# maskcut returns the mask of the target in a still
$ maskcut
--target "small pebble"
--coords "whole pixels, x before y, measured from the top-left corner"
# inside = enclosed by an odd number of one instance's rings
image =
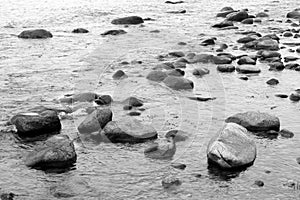
[[[263,187],[264,186],[264,182],[260,180],[257,180],[253,183],[256,185],[260,187]]]

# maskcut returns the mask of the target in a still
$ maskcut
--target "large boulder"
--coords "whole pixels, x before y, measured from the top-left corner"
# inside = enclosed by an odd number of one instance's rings
[[[176,90],[187,89],[192,89],[194,88],[194,84],[191,80],[181,77],[172,76],[168,76],[168,77],[163,80],[163,81],[165,84],[167,86],[171,88]]]
[[[104,128],[106,124],[112,120],[112,117],[113,115],[111,110],[107,108],[103,109],[97,109],[87,116],[81,123],[78,127],[78,131],[81,133],[90,133],[98,131],[103,128]]]
[[[254,161],[256,157],[256,146],[253,140],[247,136],[247,130],[243,127],[237,124],[233,123],[229,123],[224,125],[222,129],[210,140],[207,150],[207,154],[208,162],[214,164],[218,165],[220,167],[229,169],[234,168],[238,168],[247,166],[251,165]]]
[[[43,143],[39,145],[36,146],[33,151],[28,154],[25,160],[25,162],[26,166],[30,167],[46,169],[53,168],[63,168],[72,166],[76,161],[77,157],[74,146],[73,142],[71,141],[67,135],[55,135],[47,140]]]
[[[20,113],[14,116],[10,120],[12,124],[16,126],[17,132],[18,135],[22,137],[33,137],[45,134],[54,133],[58,133],[61,129],[61,124],[56,111],[50,110],[44,110],[46,111],[38,112],[28,112]]]
[[[22,32],[18,35],[19,38],[28,39],[37,39],[52,38],[53,36],[49,31],[42,29],[36,29],[34,30],[26,30]]]
[[[226,16],[227,20],[232,21],[237,21],[239,22],[243,21],[243,20],[248,18],[248,13],[245,11],[237,11],[239,12],[234,12],[229,14]]]
[[[236,123],[244,127],[249,131],[256,132],[273,130],[275,131],[279,131],[280,127],[280,122],[279,118],[273,115],[271,115],[267,113],[252,111],[242,113],[238,113],[234,115],[227,118],[226,121],[228,123],[233,122],[231,123]]]
[[[168,75],[167,74],[167,73],[160,70],[154,70],[150,72],[149,73],[146,77],[148,80],[159,82],[163,81]]]
[[[131,24],[136,25],[134,24],[139,24],[144,23],[143,19],[141,17],[137,16],[131,16],[127,17],[119,18],[112,20],[112,22],[110,23],[117,25]]]
[[[117,143],[138,143],[148,141],[146,140],[156,139],[158,135],[156,131],[152,126],[143,124],[139,121],[135,119],[123,119],[119,121],[112,121],[107,124],[101,132],[101,134],[103,138],[107,138],[110,142]]]

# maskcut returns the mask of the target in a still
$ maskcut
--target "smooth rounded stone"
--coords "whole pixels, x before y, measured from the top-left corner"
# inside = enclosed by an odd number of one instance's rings
[[[221,28],[234,26],[234,25],[232,21],[225,20],[221,22],[213,25],[212,27],[217,28]]]
[[[211,62],[211,61],[214,56],[211,54],[198,54],[194,56],[192,57],[194,58],[188,59],[189,63],[199,63],[197,62],[203,63],[207,63]]]
[[[222,168],[227,168],[227,169],[244,167],[247,166],[252,165],[256,157],[256,146],[254,141],[247,136],[247,130],[243,127],[237,124],[233,123],[227,123],[222,128],[210,141],[207,148],[207,156],[209,164],[214,164]]]
[[[264,182],[260,180],[257,180],[253,183],[259,187],[263,187],[264,186]]]
[[[269,63],[268,65],[270,66],[269,71],[281,71],[285,68],[284,64],[280,61],[281,62],[276,61],[276,62]]]
[[[152,69],[155,70],[159,70],[164,69],[168,70],[173,69],[175,68],[174,64],[177,62],[172,63],[174,62],[163,62],[165,63],[161,63],[157,65]],[[187,64],[183,63],[181,63],[185,66]]]
[[[87,29],[81,28],[77,28],[73,30],[72,33],[88,33],[89,31]]]
[[[228,45],[224,43],[225,44],[220,44],[219,50],[218,48],[216,51],[217,52],[221,52],[229,47],[228,46]]]
[[[254,20],[253,18],[253,22],[256,23],[261,23],[263,21],[260,19],[255,18]]]
[[[57,105],[53,105],[49,106],[36,106],[27,110],[30,112],[36,113],[40,113],[46,111],[55,111],[57,114],[62,113],[72,113],[72,108],[68,107],[69,106]]]
[[[86,134],[98,131],[105,127],[106,124],[112,120],[113,113],[112,112],[109,108],[104,108],[106,109],[97,109],[90,114],[82,121],[78,127],[78,131],[83,134]]]
[[[106,36],[107,35],[117,35],[126,34],[127,32],[121,29],[117,29],[115,30],[110,30],[106,31],[100,35]]]
[[[288,98],[288,95],[284,94],[275,94],[276,97],[283,98]]]
[[[49,31],[42,29],[36,29],[34,30],[26,30],[22,32],[18,35],[19,38],[28,39],[37,39],[52,38],[53,36]]]
[[[175,135],[174,140],[175,142],[179,142],[186,141],[188,138],[188,133],[184,131],[180,130],[178,130],[174,129],[176,130],[171,130],[166,133],[165,136],[166,137],[168,137],[170,135]]]
[[[268,14],[264,12],[259,12],[261,13],[257,13],[256,16],[257,17],[264,18],[265,17],[269,17],[269,15]]]
[[[182,163],[171,163],[171,165],[172,167],[177,169],[184,170],[186,167],[186,165]]]
[[[35,112],[28,112],[20,113],[14,116],[10,119],[11,124],[15,125],[17,130],[17,134],[21,137],[33,137],[46,134],[53,133],[58,133],[61,129],[61,125],[57,112],[51,110],[47,110],[39,113]]]
[[[168,76],[166,72],[159,70],[154,70],[150,72],[149,73],[149,74],[145,77],[149,80],[157,82],[161,82],[162,81]]]
[[[256,50],[262,50],[260,49],[267,50],[279,50],[279,45],[277,41],[272,39],[265,39],[258,41],[258,42],[255,47]]]
[[[179,63],[183,62],[184,63],[188,63],[188,60],[185,58],[182,57],[180,58],[173,63],[179,62]]]
[[[239,43],[246,43],[251,42],[257,40],[257,37],[253,36],[247,36],[242,38],[241,38],[236,41]]]
[[[295,11],[288,12],[286,17],[288,18],[299,19],[300,19],[300,11],[298,10],[293,10]]]
[[[235,70],[235,66],[231,65],[218,65],[217,68],[218,71],[221,72],[234,72]]]
[[[123,106],[123,110],[130,110],[134,107],[128,105],[124,105],[126,106]]]
[[[169,11],[166,13],[175,14],[182,14],[186,13],[186,10],[179,10],[177,11]]]
[[[300,66],[298,63],[289,63],[285,65],[285,69],[295,70],[296,68]]]
[[[210,45],[214,45],[215,44],[215,40],[217,39],[214,38],[210,38],[203,40],[200,45],[205,46]]]
[[[297,163],[300,164],[300,157],[299,157],[297,158],[296,159]]]
[[[265,35],[261,38],[261,41],[266,40],[270,40],[268,39],[274,40],[278,42],[279,42],[280,38],[274,33],[273,34],[269,34]]]
[[[99,105],[108,105],[112,103],[113,101],[112,97],[109,95],[102,95],[98,97],[99,98],[95,100],[95,103]]]
[[[288,56],[284,57],[284,62],[286,62],[295,61],[299,59],[299,57],[291,56]]]
[[[259,73],[262,71],[256,66],[252,65],[240,65],[236,67],[236,71],[243,74]]]
[[[45,169],[54,168],[64,168],[72,166],[76,161],[77,157],[74,146],[73,142],[71,141],[67,135],[56,135],[46,140],[46,141],[39,145],[35,146],[34,150],[28,154],[26,158],[25,159],[25,165],[29,167]]]
[[[269,85],[275,85],[279,84],[279,81],[277,79],[273,78],[271,79],[269,79],[266,83]]]
[[[244,80],[248,81],[246,80],[250,79],[246,76],[241,76],[243,77],[239,77],[239,79]]]
[[[292,23],[291,26],[294,27],[299,27],[299,24],[295,23]]]
[[[207,68],[201,67],[197,67],[197,68],[193,70],[192,74],[196,76],[202,76],[206,74],[209,74],[209,70]]]
[[[243,20],[248,18],[248,13],[245,11],[237,11],[239,12],[234,12],[229,14],[226,16],[227,20],[232,21],[237,21],[239,22],[243,21]]]
[[[228,6],[224,7],[219,11],[231,11],[235,10],[231,7]]]
[[[300,101],[300,93],[298,92],[292,92],[289,97],[290,100],[296,102]]]
[[[130,24],[134,25],[144,23],[143,19],[141,17],[137,16],[130,16],[128,17],[119,18],[112,20],[112,22],[111,23],[115,25],[126,25],[124,24],[130,25]]]
[[[123,70],[119,70],[115,72],[112,77],[114,80],[118,80],[123,79],[128,77]]]
[[[187,43],[185,42],[179,42],[176,44],[181,45],[187,45]]]
[[[176,90],[187,89],[192,89],[194,88],[194,84],[191,80],[181,77],[171,76],[166,77],[163,81],[165,84],[165,85],[171,88]]]
[[[165,177],[162,181],[162,184],[163,188],[167,189],[173,187],[181,185],[182,183],[178,178],[171,176],[167,176],[169,177]]]
[[[255,65],[256,63],[256,61],[248,56],[244,56],[240,58],[237,62],[237,64],[242,65],[248,64],[249,65]]]
[[[230,58],[232,60],[236,60],[237,57],[233,55],[230,53],[225,53],[221,52],[223,53],[218,53],[217,56],[224,56]]]
[[[285,32],[283,35],[283,37],[292,37],[294,35],[290,32]]]
[[[167,1],[164,3],[169,4],[180,4],[185,2],[183,1],[174,1],[176,2],[171,1]]]
[[[290,138],[294,137],[294,133],[286,129],[283,129],[279,131],[280,136],[286,138]]]
[[[253,18],[248,18],[243,20],[240,22],[243,24],[253,24],[254,21]]]
[[[119,121],[112,121],[107,124],[101,132],[101,135],[107,138],[110,142],[117,143],[138,143],[148,141],[146,140],[156,139],[158,135],[156,131],[152,126],[143,124],[139,121],[135,119],[130,119],[126,118]]]
[[[91,92],[85,92],[81,93],[75,94],[59,99],[61,103],[67,103],[71,104],[69,103],[80,102],[91,102],[98,98],[99,95],[95,93]]]
[[[229,58],[225,56],[213,56],[211,59],[214,64],[231,64],[232,62],[233,61]]]
[[[133,112],[129,112],[128,115],[131,116],[137,116],[141,115],[141,113],[136,111],[131,111]]]
[[[180,77],[185,75],[185,72],[183,70],[179,69],[173,69],[175,70],[170,70],[166,71],[166,72],[168,76],[179,76]]]
[[[300,38],[300,34],[295,34],[293,38]]]
[[[183,52],[179,51],[175,51],[167,53],[171,56],[176,57],[184,57],[185,55]]]
[[[15,196],[18,196],[16,195],[15,194],[10,192],[11,193],[3,193],[0,195],[0,199],[3,200],[13,200]]]
[[[216,17],[220,17],[225,18],[230,14],[236,11],[232,10],[228,10],[230,11],[222,11],[219,13],[217,13]]]
[[[271,131],[269,130],[279,131],[280,127],[280,122],[279,118],[273,115],[267,113],[254,111],[247,111],[249,112],[239,113],[229,117],[225,120],[228,123],[233,122],[231,123],[236,123],[244,127],[249,131],[255,132],[264,131]]]
[[[129,97],[123,101],[121,102],[124,104],[134,107],[139,107],[143,106],[143,101],[138,99],[139,98],[133,97]]]
[[[263,59],[275,57],[279,57],[280,59],[281,55],[279,52],[275,51],[262,51],[260,55],[261,55]]]

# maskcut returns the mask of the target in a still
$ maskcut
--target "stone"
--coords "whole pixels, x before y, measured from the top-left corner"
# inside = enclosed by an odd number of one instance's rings
[[[256,19],[256,18],[252,21],[255,23],[261,23],[263,21],[260,19]]]
[[[186,13],[186,10],[179,10],[177,11],[169,11],[166,13],[177,14],[182,14]]]
[[[243,77],[239,77],[239,79],[244,80],[248,80],[249,78],[245,76],[241,76]]]
[[[175,135],[174,140],[175,142],[179,142],[186,141],[188,138],[188,133],[184,131],[180,130],[178,130],[174,129],[176,130],[171,130],[166,133],[165,135],[166,139],[169,135]]]
[[[275,57],[279,57],[280,59],[281,55],[279,52],[275,51],[263,51],[262,50],[261,55],[263,59]]]
[[[299,157],[297,158],[296,159],[297,163],[300,164],[300,157]]]
[[[76,162],[77,158],[73,142],[71,141],[67,135],[56,135],[52,137],[51,137],[41,144],[36,146],[35,147],[33,151],[29,153],[25,159],[25,165],[29,167],[44,169],[55,168],[64,168],[72,166]]]
[[[255,65],[256,63],[257,62],[248,56],[244,56],[240,58],[237,62],[237,64],[242,65],[248,64],[249,65]]]
[[[169,4],[180,4],[185,2],[183,1],[174,1],[176,2],[171,1],[167,1],[164,3]]]
[[[209,74],[209,70],[207,68],[201,67],[199,67],[193,70],[193,75],[198,76],[202,76],[206,74]]]
[[[287,18],[300,19],[300,11],[299,10],[296,10],[292,11],[286,14],[288,15],[286,16]]]
[[[300,66],[298,63],[289,63],[285,65],[285,69],[295,70],[296,68]]]
[[[144,142],[149,140],[156,139],[158,135],[156,131],[152,126],[143,124],[139,121],[135,119],[130,119],[126,118],[118,121],[112,121],[107,124],[101,132],[101,135],[107,138],[110,142],[115,143],[137,143]]]
[[[234,12],[229,14],[226,16],[227,20],[232,21],[237,21],[239,22],[243,21],[243,20],[248,18],[248,13],[245,11],[237,11],[239,12]]]
[[[175,68],[174,64],[176,63],[170,62],[163,62],[165,63],[161,63],[157,65],[153,68],[153,70],[157,70],[166,69],[166,70],[173,69]],[[185,66],[187,64],[183,63],[181,63]]]
[[[176,90],[189,89],[193,89],[194,87],[194,83],[188,79],[181,77],[170,76],[166,77],[163,81],[165,84],[165,85],[171,88]]]
[[[219,11],[231,11],[235,10],[231,7],[228,6],[224,7]]]
[[[283,98],[288,98],[288,95],[284,94],[275,94],[276,97]]]
[[[166,71],[167,75],[170,76],[179,76],[180,77],[185,75],[185,72],[180,69],[173,69],[175,70],[170,70]]]
[[[60,102],[63,103],[67,103],[71,104],[69,103],[82,102],[91,102],[98,98],[99,95],[95,93],[91,92],[82,92],[84,93],[79,93],[71,95],[69,95],[66,97],[60,99]]]
[[[87,134],[98,131],[105,127],[106,124],[112,120],[112,115],[113,117],[112,111],[108,108],[104,108],[106,109],[97,109],[90,114],[82,121],[78,127],[78,131],[83,134]]]
[[[279,133],[281,137],[286,138],[290,138],[294,137],[294,133],[286,129],[282,129],[282,131],[281,129]]]
[[[162,81],[168,76],[166,72],[159,70],[154,70],[150,72],[149,73],[149,74],[145,77],[149,80],[157,82],[161,82]]]
[[[17,134],[21,137],[32,137],[53,133],[58,133],[61,129],[61,124],[57,114],[57,112],[51,110],[47,110],[37,113],[39,112],[28,112],[20,113],[14,116],[10,119],[11,124],[15,125],[17,130]]]
[[[129,112],[128,115],[131,116],[137,116],[141,115],[141,113],[136,111],[131,111],[133,112]]]
[[[118,30],[110,30],[106,31],[100,35],[106,36],[107,35],[117,35],[126,34],[127,32],[121,29],[116,29]]]
[[[259,187],[263,187],[264,186],[264,182],[260,180],[257,180],[253,183]]]
[[[239,168],[247,166],[252,165],[256,157],[256,146],[254,141],[247,136],[247,130],[243,127],[237,124],[233,123],[227,123],[222,128],[210,141],[207,148],[207,156],[209,164],[213,164],[225,169]]]
[[[221,28],[234,26],[234,25],[232,21],[225,20],[221,22],[213,25],[212,27],[217,28]]]
[[[10,192],[11,193],[3,193],[0,195],[0,199],[3,200],[13,200],[15,196],[18,196],[16,195],[15,194]]]
[[[49,31],[42,29],[36,29],[34,30],[26,30],[22,32],[18,35],[19,38],[28,39],[39,39],[52,38],[53,36]]]
[[[214,64],[231,64],[232,62],[233,61],[229,58],[225,56],[213,56],[212,59],[211,59]]]
[[[248,18],[243,20],[240,22],[243,24],[253,24],[254,22],[255,21],[251,18]]]
[[[199,63],[197,62],[203,63],[207,63],[211,62],[211,61],[214,56],[210,54],[198,54],[194,56],[190,59],[188,59],[189,63]]]
[[[235,66],[231,65],[218,65],[217,68],[218,71],[221,72],[234,72],[235,70]]]
[[[230,14],[236,11],[232,10],[228,10],[230,11],[222,11],[219,13],[217,13],[216,17],[221,17],[225,18],[226,17]]]
[[[236,123],[244,127],[249,131],[255,132],[264,131],[271,131],[269,130],[279,131],[280,127],[280,123],[279,118],[273,115],[268,114],[268,113],[253,111],[247,111],[249,112],[239,113],[229,117],[225,120],[228,123]]]
[[[299,59],[299,57],[291,56],[288,56],[284,57],[284,62],[286,62],[295,61]]]
[[[184,57],[185,55],[183,52],[179,51],[175,51],[167,53],[171,56],[176,57]]]
[[[262,71],[256,66],[252,65],[240,65],[236,67],[236,71],[243,74],[259,73]]]
[[[113,100],[111,96],[109,95],[102,95],[98,97],[99,98],[95,100],[95,104],[96,103],[99,105],[107,105],[112,104],[110,103],[114,101]]]
[[[261,13],[257,13],[256,16],[257,17],[264,18],[265,17],[269,17],[269,15],[268,14],[264,12],[259,12]]]
[[[292,37],[294,35],[292,33],[288,31],[288,32],[283,33],[283,37]]]
[[[201,44],[202,46],[213,45],[215,44],[215,38],[208,38],[210,39],[206,39],[201,42]]]
[[[279,50],[279,46],[277,41],[272,39],[265,39],[258,41],[258,42],[255,47],[256,50],[261,50],[259,49],[268,50]]]
[[[298,92],[292,92],[289,97],[290,100],[296,102],[300,101],[300,93]]]
[[[88,33],[89,31],[87,29],[81,28],[77,28],[73,30],[72,33]]]
[[[186,68],[186,62],[179,61],[175,61],[173,64],[174,68],[177,68],[175,69],[180,68]]]
[[[114,80],[120,80],[128,77],[123,70],[119,70],[115,72],[112,77]]]
[[[122,103],[127,105],[130,106],[135,107],[139,107],[143,106],[143,101],[142,101],[139,99],[135,97],[129,97],[122,102]]]
[[[186,165],[181,163],[172,163],[171,166],[176,169],[184,170],[186,167]]]
[[[280,61],[276,61],[268,64],[270,66],[269,71],[281,71],[285,68],[284,64]]]
[[[246,43],[251,42],[256,40],[257,38],[253,36],[247,36],[242,38],[241,38],[236,41],[239,43]]]
[[[167,189],[172,187],[181,185],[183,183],[177,178],[172,176],[168,176],[170,177],[167,177],[162,180],[162,184],[163,188]]]
[[[273,78],[271,79],[269,79],[266,83],[269,85],[275,85],[279,84],[279,81],[277,79]]]
[[[126,25],[124,24],[130,25],[134,25],[144,23],[143,19],[141,17],[137,16],[131,16],[127,17],[119,18],[112,20],[112,22],[111,23],[115,25]]]

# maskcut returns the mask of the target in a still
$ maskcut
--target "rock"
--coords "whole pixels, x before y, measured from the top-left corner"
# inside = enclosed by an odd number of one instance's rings
[[[145,125],[135,119],[126,119],[128,118],[117,121],[112,121],[107,124],[101,132],[101,136],[102,135],[109,139],[110,142],[117,143],[138,143],[148,141],[146,140],[156,139],[158,135],[156,131],[153,127],[149,125]]]
[[[225,20],[221,22],[213,25],[212,27],[217,28],[221,28],[234,26],[234,25],[232,21]]]
[[[299,57],[291,56],[288,56],[284,57],[284,62],[286,62],[295,61],[299,59]]]
[[[237,62],[237,64],[242,65],[248,64],[251,65],[255,65],[256,63],[257,62],[248,56],[244,56],[240,58]]]
[[[226,16],[227,20],[232,21],[237,21],[239,22],[243,21],[243,20],[248,18],[248,13],[245,11],[237,11],[239,12],[234,12],[229,14]]]
[[[176,2],[171,1],[167,1],[164,3],[169,4],[180,4],[185,2],[183,1],[174,1]]]
[[[134,107],[128,105],[124,105],[126,106],[123,106],[123,110],[130,110]]]
[[[186,167],[186,165],[181,163],[171,163],[171,166],[174,168],[184,170]]]
[[[139,107],[143,106],[143,101],[142,101],[135,97],[130,97],[126,99],[121,103],[123,103],[130,106],[135,107]]]
[[[233,122],[231,123],[236,123],[244,127],[249,131],[255,132],[264,131],[274,130],[275,131],[279,131],[280,127],[280,123],[279,118],[273,115],[271,115],[267,113],[252,111],[247,111],[249,112],[239,113],[229,117],[225,120],[228,123]]]
[[[259,73],[262,71],[259,69],[259,68],[253,65],[241,65],[236,67],[236,71],[243,74]]]
[[[210,39],[206,39],[203,41],[201,43],[202,46],[213,45],[215,44],[215,40],[217,39],[214,38],[208,38]]]
[[[167,73],[160,70],[154,70],[152,71],[145,77],[149,80],[159,82],[163,81],[168,75],[167,74]]]
[[[217,13],[216,17],[221,17],[225,18],[226,17],[230,14],[236,11],[232,10],[229,10],[231,11],[223,11],[219,13]]]
[[[193,75],[200,76],[202,76],[206,74],[209,74],[209,70],[207,68],[199,67],[193,70]]]
[[[188,60],[185,58],[182,57],[180,58],[175,62],[179,62],[188,63]]]
[[[193,89],[194,87],[194,86],[193,82],[188,79],[181,77],[170,76],[166,77],[163,81],[165,84],[165,85],[171,88],[176,90],[187,89]]]
[[[235,66],[231,65],[218,65],[217,68],[218,71],[221,72],[231,72],[235,71]]]
[[[294,133],[286,129],[282,129],[282,131],[281,129],[279,133],[281,137],[288,138],[292,138],[294,135]]]
[[[52,38],[53,36],[49,31],[42,29],[36,29],[34,30],[28,30],[21,32],[18,36],[19,38],[28,39],[37,39]]]
[[[72,33],[88,33],[89,31],[87,29],[81,28],[77,28],[73,30]]]
[[[0,199],[3,200],[13,200],[16,195],[15,194],[10,192],[11,193],[3,193],[0,195]]]
[[[232,60],[236,60],[236,56],[235,56],[230,53],[218,53],[217,56],[224,56],[230,58]]]
[[[264,186],[264,182],[260,180],[257,180],[253,183],[259,187],[263,187]]]
[[[167,53],[171,56],[176,57],[184,57],[185,55],[183,52],[179,51],[175,51]]]
[[[177,14],[182,14],[186,13],[186,10],[179,10],[177,11],[169,11],[166,13]]]
[[[177,68],[175,69],[180,68],[186,68],[186,62],[178,61],[177,61],[173,63],[174,68]]]
[[[220,131],[211,139],[208,145],[207,152],[207,156],[209,164],[213,164],[217,165],[222,168],[227,168],[227,169],[244,167],[247,166],[252,165],[256,157],[256,146],[253,140],[247,136],[247,130],[243,127],[237,124],[233,123],[229,123],[224,125]]]
[[[300,157],[299,157],[297,158],[296,159],[297,163],[300,164]]]
[[[47,140],[43,143],[35,147],[33,151],[29,153],[25,160],[25,162],[26,166],[36,168],[46,169],[53,168],[64,168],[72,166],[76,161],[77,157],[73,143],[69,138],[67,135],[55,135]]]
[[[129,24],[127,25],[131,24],[134,25],[144,23],[143,19],[141,17],[137,16],[130,16],[128,17],[119,18],[112,20],[112,22],[111,23],[115,25],[120,25]]]
[[[188,59],[189,63],[199,63],[197,62],[204,63],[209,63],[212,59],[214,56],[210,54],[198,54],[194,56],[190,59]]]
[[[228,48],[228,45],[226,44],[220,44],[220,45],[219,49],[215,50],[218,52],[222,52],[223,50]]]
[[[297,51],[295,52],[300,53],[300,47],[295,50]]]
[[[213,56],[212,59],[211,59],[214,64],[231,64],[232,62],[233,61],[229,58],[225,56]]]
[[[68,103],[83,102],[91,102],[98,98],[99,95],[95,93],[91,92],[82,92],[84,93],[80,93],[68,96],[69,97],[62,98],[61,97],[60,102],[64,103]]]
[[[246,43],[251,42],[256,40],[257,38],[253,36],[247,36],[242,38],[241,38],[236,41],[239,43]]]
[[[289,32],[285,32],[283,35],[283,37],[292,37],[294,35],[292,33],[288,31]]]
[[[231,11],[235,10],[231,7],[225,6],[227,7],[223,7],[220,11]]]
[[[272,34],[268,34],[262,37],[261,40],[261,41],[266,40],[271,40],[269,39],[274,40],[278,42],[279,42],[280,38],[275,34],[274,33]]]
[[[276,61],[276,62],[269,63],[268,65],[270,66],[269,70],[272,71],[282,71],[285,67],[283,63],[281,62]]]
[[[276,85],[280,82],[276,79],[274,78],[270,79],[266,82],[268,85]]]
[[[289,97],[290,100],[296,102],[300,101],[300,93],[298,92],[292,92]]]
[[[288,98],[288,95],[284,94],[275,94],[276,97],[283,98]]]
[[[172,130],[168,131],[165,135],[165,137],[168,137],[170,135],[175,135],[174,140],[175,142],[179,142],[186,141],[188,138],[188,133],[185,132],[181,130]]]
[[[102,95],[98,97],[99,98],[95,100],[95,104],[96,103],[99,105],[107,105],[111,104],[111,103],[113,100],[111,96],[109,95]]]
[[[90,114],[82,121],[78,127],[78,131],[83,134],[86,134],[98,131],[105,127],[106,124],[112,120],[112,116],[113,116],[112,112],[110,109],[106,108],[107,109],[97,109]]]
[[[254,20],[252,18],[248,18],[243,20],[240,22],[243,24],[253,24]]]
[[[182,183],[179,179],[175,177],[170,176],[165,178],[162,180],[162,186],[166,189],[176,186],[178,186],[182,184]]]
[[[46,134],[53,133],[58,133],[61,129],[61,124],[56,111],[47,110],[39,113],[35,112],[29,112],[20,113],[12,117],[10,121],[13,125],[15,125],[17,130],[17,134],[22,137],[33,137]]]
[[[128,115],[131,116],[138,116],[142,114],[140,112],[132,111],[133,112],[129,112]]]
[[[207,101],[214,100],[217,98],[215,97],[207,97],[193,96],[189,96],[191,97],[186,97],[192,100],[200,101],[204,102],[202,101]]]
[[[264,17],[269,17],[269,15],[268,14],[264,12],[259,12],[261,13],[257,13],[256,16],[257,17],[263,18]]]
[[[289,63],[285,65],[285,69],[295,70],[296,68],[300,66],[298,63]]]
[[[118,80],[123,79],[128,77],[123,70],[119,70],[115,72],[112,77],[114,80]]]
[[[229,27],[225,27],[218,29],[221,30],[229,30],[240,29],[236,26],[227,26]]]
[[[165,63],[161,63],[154,67],[153,69],[155,70],[164,69],[169,70],[170,69],[174,69],[175,68],[174,65],[176,63],[168,62],[163,62]],[[187,64],[183,63],[181,63],[185,66]]]
[[[275,51],[263,51],[262,50],[261,55],[263,59],[275,57],[279,57],[280,59],[281,55],[279,52]]]
[[[286,14],[288,15],[285,17],[289,18],[298,19],[300,18],[300,11],[299,10],[296,10],[292,11]]]
[[[239,79],[244,80],[248,80],[249,78],[245,76],[241,76],[243,77],[239,77]]]
[[[110,30],[106,31],[100,35],[106,36],[107,35],[117,35],[126,34],[127,32],[121,29],[117,29],[119,30]]]
[[[260,19],[254,19],[253,22],[256,23],[261,23],[263,21]]]
[[[185,72],[179,69],[173,69],[175,70],[170,70],[166,71],[167,75],[170,76],[179,76],[180,77],[185,75]]]
[[[260,49],[267,50],[279,50],[279,46],[277,41],[272,39],[265,39],[258,41],[258,42],[255,47],[256,50],[262,50]]]

